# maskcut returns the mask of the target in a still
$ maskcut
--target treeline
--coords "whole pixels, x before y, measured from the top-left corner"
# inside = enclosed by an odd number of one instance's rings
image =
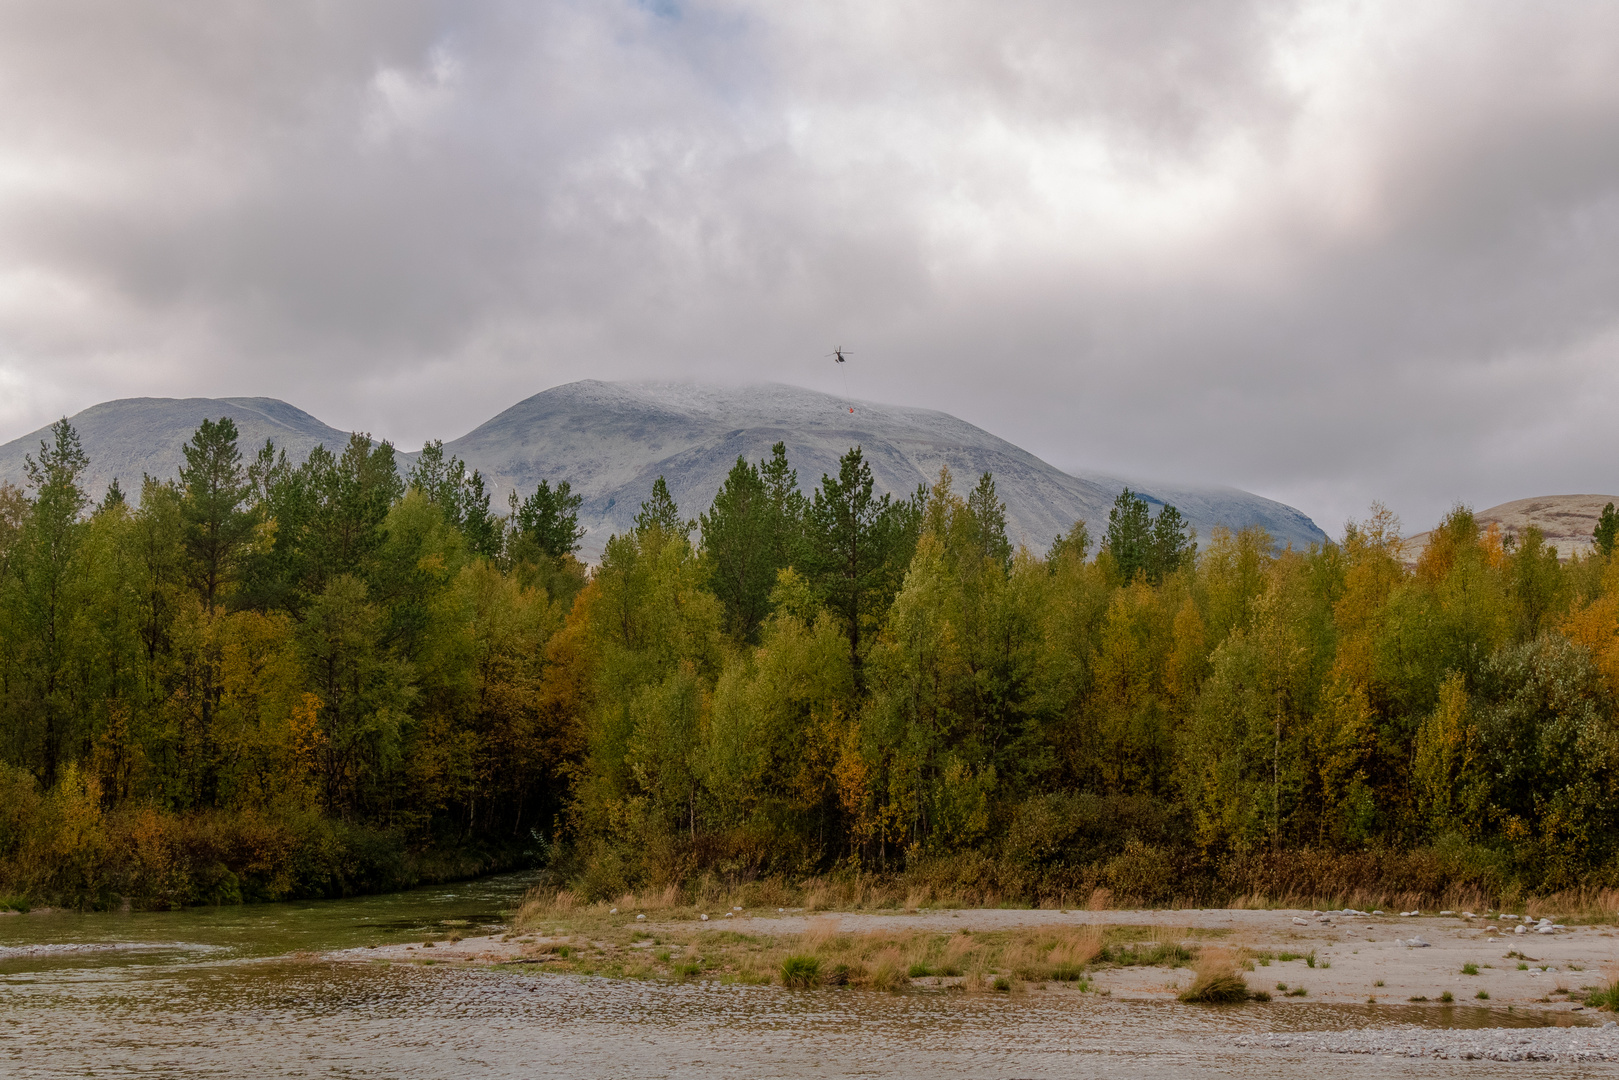
[[[198,430],[178,484],[145,481],[136,507],[115,488],[93,507],[77,484],[85,462],[65,421],[31,467],[28,491],[0,490],[0,683],[5,763],[0,792],[0,889],[97,904],[125,894],[157,904],[328,893],[539,859],[591,898],[694,880],[896,873],[941,892],[1028,899],[1111,895],[1138,902],[1375,890],[1432,895],[1463,887],[1495,895],[1619,883],[1619,717],[1619,570],[1611,557],[1619,519],[1606,515],[1592,552],[1564,564],[1534,528],[1508,537],[1455,509],[1408,570],[1396,521],[1381,509],[1326,546],[1279,551],[1262,531],[1217,532],[1201,550],[1179,514],[1124,491],[1096,539],[1081,521],[1042,554],[1013,548],[991,476],[960,494],[949,474],[902,500],[880,495],[857,448],[805,495],[781,445],[763,462],[738,461],[707,511],[688,521],[660,479],[627,534],[613,537],[593,572],[578,563],[577,495],[547,482],[497,517],[480,476],[431,444],[403,477],[388,446],[361,437],[294,467],[269,446],[245,464],[228,420]]]

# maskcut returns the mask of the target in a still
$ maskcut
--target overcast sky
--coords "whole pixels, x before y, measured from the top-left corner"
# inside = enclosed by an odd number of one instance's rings
[[[1619,3],[1194,3],[1141,0],[557,2],[0,0],[0,442],[109,397],[266,395],[287,399],[337,427],[368,429],[405,447],[456,436],[523,397],[575,378],[684,377],[793,383],[956,413],[1066,468],[1236,485],[1300,506],[1331,533],[1381,498],[1416,532],[1458,499],[1478,508],[1539,493],[1619,492]],[[844,373],[823,356],[838,343],[855,354]]]

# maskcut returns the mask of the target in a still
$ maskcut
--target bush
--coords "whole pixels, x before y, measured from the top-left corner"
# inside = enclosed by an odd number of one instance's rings
[[[815,986],[820,980],[820,959],[814,956],[798,954],[790,956],[783,960],[780,971],[781,979],[784,986],[796,988],[809,988]]]

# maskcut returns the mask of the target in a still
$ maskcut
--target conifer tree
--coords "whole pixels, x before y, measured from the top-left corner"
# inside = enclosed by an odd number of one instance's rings
[[[685,536],[688,531],[688,524],[680,519],[678,508],[669,492],[665,479],[661,474],[655,482],[650,498],[642,504],[634,520],[634,530],[637,535],[642,535],[655,528],[667,534]]]
[[[179,472],[184,497],[185,547],[192,563],[192,581],[207,610],[212,612],[224,586],[234,578],[242,551],[251,537],[256,524],[253,513],[244,507],[253,491],[237,445],[238,431],[230,417],[223,417],[217,422],[205,419],[183,449],[185,461]]]
[[[24,715],[38,717],[40,729],[40,778],[47,790],[56,783],[66,729],[73,719],[61,694],[69,648],[68,636],[73,622],[74,563],[85,529],[82,516],[90,501],[79,485],[79,477],[89,463],[76,432],[65,418],[52,425],[50,442],[41,441],[39,457],[25,456],[25,472],[34,499],[20,538],[17,568],[21,577],[24,638],[11,644],[27,649],[29,678],[14,706]]]
[[[1605,507],[1593,532],[1593,541],[1598,551],[1605,557],[1612,557],[1616,540],[1619,540],[1619,512],[1616,512],[1614,503],[1610,502]]]
[[[894,597],[915,547],[926,489],[921,489],[914,498],[897,503],[887,494],[877,497],[873,475],[858,445],[841,457],[838,477],[824,475],[808,506],[806,517],[806,563],[818,591],[841,625],[848,642],[851,668],[859,688],[865,641]]]
[[[709,585],[725,608],[726,630],[739,639],[752,640],[768,609],[768,598],[776,576],[770,532],[770,508],[767,491],[758,468],[739,455],[708,512],[700,516],[701,544],[709,572]]]
[[[577,551],[585,531],[578,523],[578,511],[582,503],[582,496],[572,494],[569,482],[563,479],[553,488],[549,482],[542,479],[534,493],[519,502],[515,491],[511,494],[512,522],[516,535],[532,540],[543,555],[554,560],[558,560]]]

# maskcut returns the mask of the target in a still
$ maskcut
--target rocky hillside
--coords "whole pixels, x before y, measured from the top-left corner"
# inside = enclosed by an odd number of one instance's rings
[[[1592,534],[1604,507],[1611,502],[1619,507],[1619,495],[1577,494],[1533,497],[1504,503],[1475,513],[1475,517],[1482,528],[1495,523],[1505,534],[1520,535],[1530,526],[1538,526],[1548,541],[1556,546],[1560,557],[1566,560],[1576,553],[1589,551],[1592,546]],[[1405,560],[1414,565],[1426,547],[1430,533],[1424,532],[1406,539]]]
[[[513,406],[445,447],[485,474],[501,511],[511,490],[530,491],[541,479],[568,480],[583,498],[584,557],[597,558],[609,534],[626,530],[656,477],[663,474],[684,514],[694,517],[705,508],[738,455],[757,461],[783,440],[805,491],[811,490],[851,445],[861,445],[881,489],[905,495],[949,467],[963,489],[989,470],[1007,507],[1011,537],[1040,551],[1079,517],[1099,536],[1122,480],[1100,475],[1069,475],[1004,440],[946,413],[847,400],[782,384],[730,387],[676,383],[617,383],[582,381],[550,389]],[[91,459],[88,488],[98,497],[115,475],[132,495],[143,472],[164,478],[178,475],[181,446],[205,417],[232,416],[242,434],[244,453],[272,438],[298,461],[320,442],[335,448],[347,435],[274,398],[142,399],[105,402],[71,418]],[[1175,504],[1205,539],[1216,526],[1262,525],[1280,542],[1303,546],[1326,538],[1310,519],[1291,507],[1235,489],[1132,483],[1150,502]],[[0,480],[22,482],[24,454],[37,451],[44,429],[0,447]]]

